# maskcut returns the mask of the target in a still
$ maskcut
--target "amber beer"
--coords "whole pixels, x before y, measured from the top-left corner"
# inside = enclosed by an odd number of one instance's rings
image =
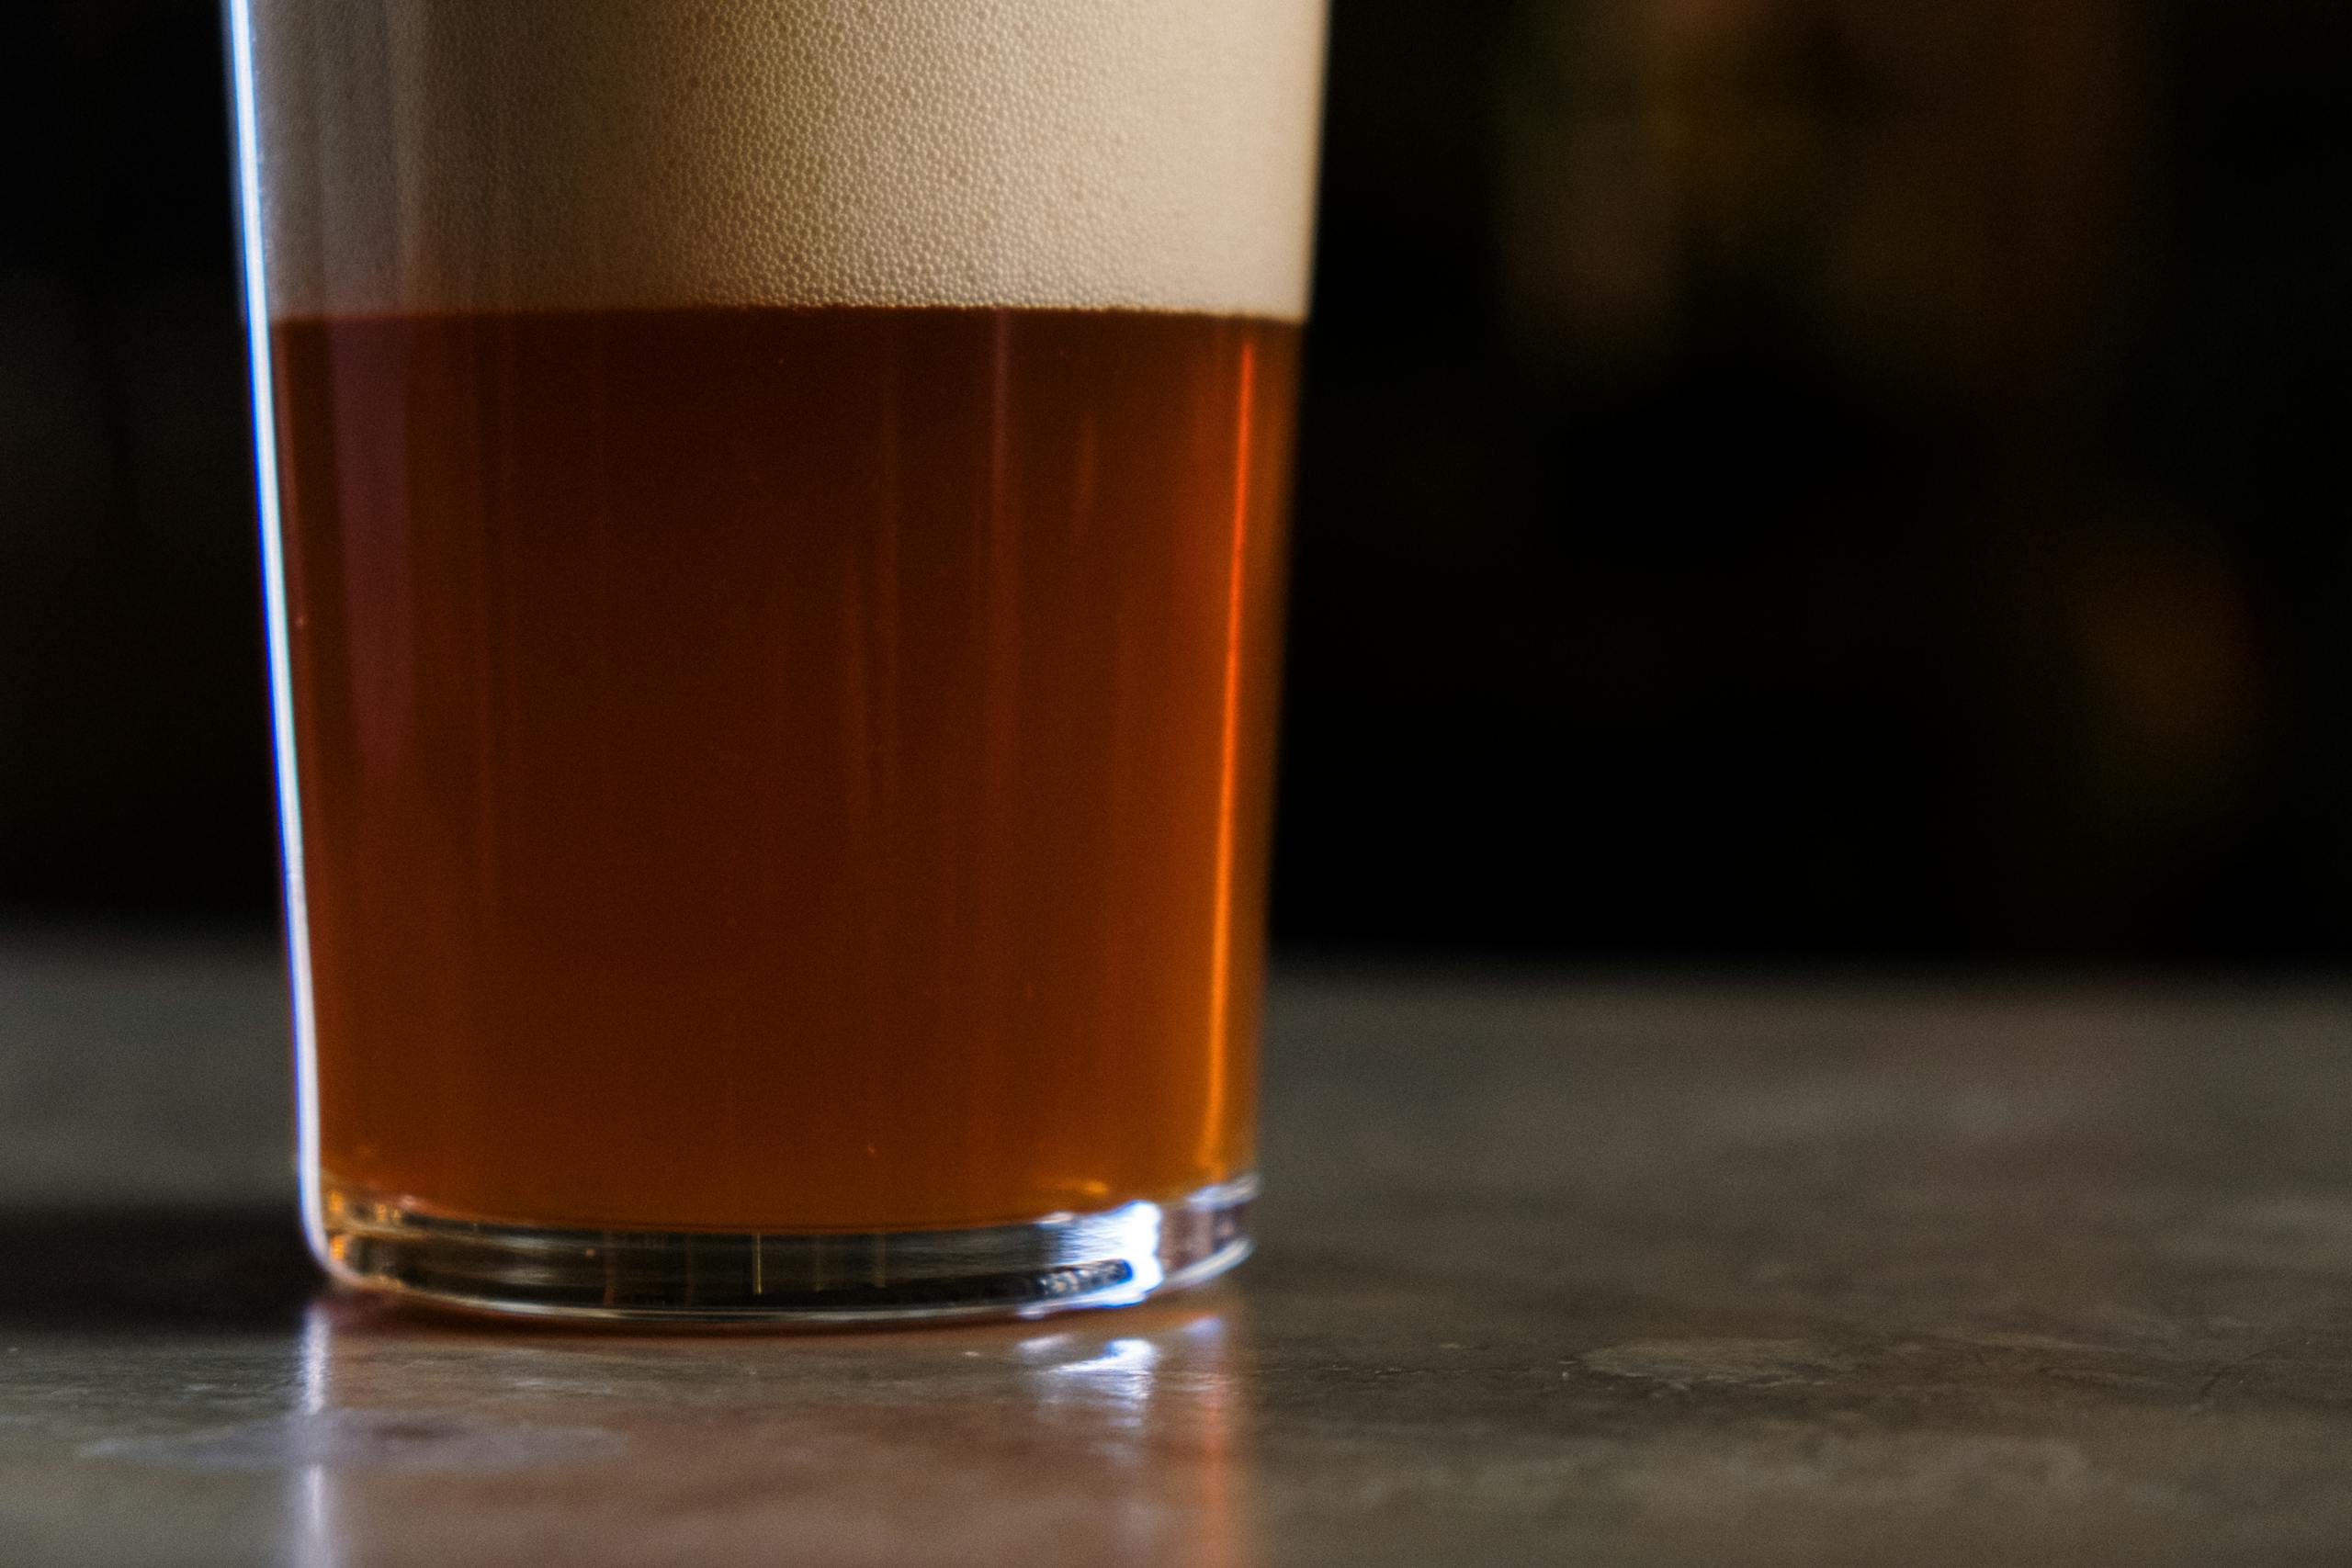
[[[1276,322],[1179,313],[767,309],[294,319],[276,330],[323,1170],[335,1187],[416,1195],[456,1215],[762,1231],[984,1224],[1182,1194],[1249,1170],[1275,666],[1274,603],[1297,330]]]
[[[1225,1266],[1247,1247],[1283,538],[1322,24],[1311,0],[884,8],[825,0],[650,8],[605,0],[264,0],[235,22],[277,491],[277,591],[310,1202],[322,1253],[345,1279],[522,1310],[859,1315],[1115,1302]]]

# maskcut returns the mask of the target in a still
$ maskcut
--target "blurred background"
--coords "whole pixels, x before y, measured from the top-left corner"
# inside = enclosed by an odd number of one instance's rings
[[[1276,895],[1276,941],[1291,953],[1396,951],[1580,961],[2341,965],[2352,929],[2352,527],[2337,484],[2352,350],[2352,173],[2342,100],[2352,7],[2301,0],[1335,0],[1318,282],[1301,455]],[[0,69],[8,216],[0,224],[0,919],[266,927],[275,919],[276,846],[219,30],[213,0],[19,0]]]

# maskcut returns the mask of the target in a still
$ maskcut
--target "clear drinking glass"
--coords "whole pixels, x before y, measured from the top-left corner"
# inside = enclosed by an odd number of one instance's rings
[[[229,0],[294,982],[306,1219],[322,1260],[345,1281],[516,1312],[685,1318],[886,1318],[1119,1303],[1219,1272],[1247,1251],[1284,504],[1309,243],[1323,23],[1321,0],[1022,0],[872,6],[851,0]]]

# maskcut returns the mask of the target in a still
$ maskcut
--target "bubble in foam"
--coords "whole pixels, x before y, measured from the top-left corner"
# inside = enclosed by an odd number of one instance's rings
[[[280,312],[728,303],[1023,305],[1212,310],[1298,319],[1306,305],[1324,0],[258,0],[255,8],[272,307]]]

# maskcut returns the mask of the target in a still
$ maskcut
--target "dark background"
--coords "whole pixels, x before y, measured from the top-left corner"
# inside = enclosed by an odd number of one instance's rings
[[[1406,949],[1585,960],[2339,964],[2352,933],[2352,541],[2340,484],[2352,340],[2352,196],[2343,102],[2352,7],[2313,0],[1336,0],[1317,305],[1303,436],[1276,898],[1277,940],[1293,951]],[[274,918],[275,835],[218,17],[209,0],[19,0],[0,85],[0,917],[265,924]]]

